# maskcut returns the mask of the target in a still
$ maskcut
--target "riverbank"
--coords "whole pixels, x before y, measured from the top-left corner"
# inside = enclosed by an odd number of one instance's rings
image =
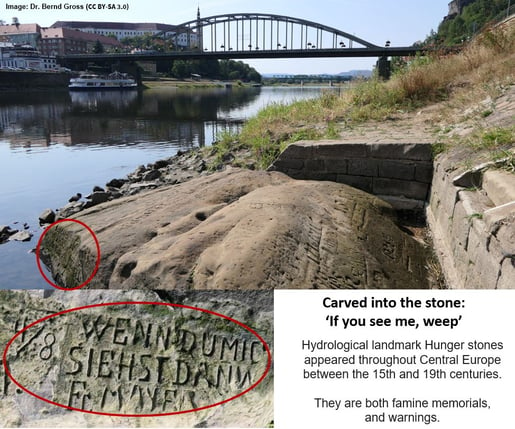
[[[70,73],[58,72],[17,71],[2,70],[0,72],[0,89],[5,91],[28,90],[52,90],[63,91],[68,90],[68,85],[70,77]]]
[[[195,153],[205,178],[191,180],[173,189],[167,186],[148,192],[138,201],[130,198],[85,211],[80,217],[101,228],[104,240],[115,243],[116,250],[101,263],[102,274],[93,287],[136,287],[140,285],[156,288],[218,288],[228,284],[235,288],[306,287],[427,287],[427,270],[408,279],[392,267],[381,272],[379,267],[384,266],[383,256],[392,256],[412,273],[414,257],[423,257],[415,266],[428,266],[429,260],[421,249],[398,254],[398,250],[414,243],[396,229],[379,235],[381,242],[367,241],[378,235],[363,234],[363,228],[371,222],[368,214],[380,208],[378,214],[385,221],[388,211],[381,200],[367,197],[358,207],[340,203],[360,198],[344,185],[323,183],[328,191],[301,189],[300,194],[280,191],[269,182],[262,189],[252,188],[238,191],[238,183],[251,183],[256,180],[252,174],[244,180],[230,169],[223,173],[208,175],[212,171],[243,163],[239,154],[245,154],[248,169],[267,167],[287,145],[297,141],[325,137],[352,144],[376,142],[379,146],[399,139],[411,144],[426,139],[432,144],[436,171],[474,175],[474,171],[494,167],[509,169],[513,164],[514,131],[512,99],[515,81],[513,74],[513,53],[499,52],[495,47],[480,45],[455,57],[433,59],[425,64],[415,64],[397,79],[387,83],[371,82],[343,95],[326,94],[318,99],[286,105],[271,105],[246,123],[240,133],[222,135],[210,153],[210,163],[203,159],[204,154]],[[477,287],[509,287],[513,274],[512,239],[499,242],[500,250],[485,264],[482,255],[473,260],[478,266],[490,271],[499,262],[503,269],[493,283],[484,277]],[[456,249],[456,243],[468,239],[471,229],[463,227],[482,217],[487,204],[471,214],[465,206],[463,216],[443,228],[444,241]],[[313,217],[322,200],[328,197],[337,204],[324,206],[334,219],[337,213],[362,213],[357,217],[367,220],[344,232],[341,225],[352,225],[352,219],[341,219],[333,230],[316,227],[333,223],[327,218]],[[353,260],[364,260],[366,267],[356,263],[340,272],[326,271],[327,262],[339,258],[353,236],[361,237],[367,246],[352,242]],[[130,225],[137,224],[157,206],[155,224],[145,225],[131,232],[129,244],[122,255],[117,253],[123,244],[115,234],[122,218]],[[256,223],[255,212],[235,212],[235,207],[243,205],[248,208],[278,207],[283,210],[294,206],[294,211],[265,213],[264,219],[259,218],[258,227],[232,230],[243,218],[251,225]],[[447,199],[447,186],[438,186],[433,180],[433,189],[427,202],[444,208],[439,216],[451,218],[456,205],[439,204],[438,199]],[[291,269],[299,248],[305,250],[314,267],[305,261],[303,273],[315,271],[315,276],[300,276]],[[265,226],[262,222],[268,215],[271,222],[286,213],[288,219],[306,215],[296,223],[282,223],[281,228]],[[304,181],[290,182],[283,177],[263,176],[292,190],[294,186],[312,186]],[[163,177],[162,167],[147,166],[137,178],[144,183],[147,174]],[[303,167],[312,170],[323,166],[313,154],[303,158]],[[191,193],[196,195],[195,205],[177,209],[172,206]],[[483,229],[479,242],[493,243],[498,229]],[[502,221],[510,235],[514,225],[511,212],[503,213]],[[451,252],[452,263],[464,266],[471,260]],[[499,160],[500,154],[505,155],[501,162],[473,168],[482,162]],[[471,54],[476,55],[477,68],[470,70]],[[231,191],[219,186],[221,180],[231,184]],[[344,162],[336,175],[348,170],[348,162]],[[109,228],[101,225],[108,220],[118,219]],[[211,189],[202,199],[197,189]],[[301,202],[293,198],[300,195],[311,195]],[[385,166],[378,163],[370,177]],[[275,243],[280,245],[264,248],[262,243]],[[394,277],[403,281],[393,284],[388,282]],[[264,270],[267,265],[273,266],[273,272]],[[449,287],[461,287],[451,280]],[[437,235],[438,228],[434,227],[430,231]],[[245,281],[240,280],[247,267]],[[442,175],[436,174],[436,180],[443,180]],[[313,255],[309,249],[319,249]],[[282,273],[279,279],[272,273]],[[281,202],[274,199],[279,194]],[[309,280],[299,283],[299,278]]]
[[[224,81],[213,79],[197,78],[199,79],[180,79],[164,77],[147,78],[143,77],[142,84],[144,88],[153,88],[167,87],[190,88],[229,87],[250,87],[261,86],[261,84],[243,82],[239,80],[233,81]]]

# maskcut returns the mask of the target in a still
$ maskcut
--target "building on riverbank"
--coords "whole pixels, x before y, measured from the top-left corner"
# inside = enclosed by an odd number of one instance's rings
[[[196,33],[192,32],[187,32],[179,26],[166,24],[154,23],[137,23],[115,22],[101,22],[79,21],[57,21],[50,28],[67,28],[97,35],[115,37],[118,41],[126,38],[139,37],[149,35],[177,36],[175,39],[178,46],[183,47],[196,46],[198,43],[198,37]]]
[[[35,48],[37,48],[38,41],[40,38],[41,27],[37,24],[20,24],[14,17],[12,25],[0,25],[0,41],[5,42],[10,42],[15,44],[30,45]]]
[[[86,32],[73,30],[68,28],[58,27],[60,28],[42,28],[40,33],[41,37],[39,41],[39,45],[42,55],[49,55],[84,54],[93,52],[94,45],[99,41],[107,51],[122,48],[122,44],[115,38]]]

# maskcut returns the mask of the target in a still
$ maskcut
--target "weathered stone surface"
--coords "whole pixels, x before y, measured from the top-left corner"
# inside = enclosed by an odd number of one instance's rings
[[[415,169],[415,180],[419,182],[425,183],[429,183],[429,185],[432,181],[433,173],[433,166],[431,165],[423,164],[421,163],[417,163]]]
[[[96,232],[102,251],[100,270],[90,286],[98,288],[211,289],[333,288],[425,288],[427,284],[424,268],[425,251],[418,242],[401,232],[395,223],[390,205],[374,197],[339,183],[296,181],[280,173],[255,172],[231,170],[170,187],[164,187],[133,197],[119,199],[85,211],[77,218],[89,225]],[[84,236],[75,225],[66,225],[48,234],[57,245],[48,247],[44,239],[43,248],[52,258],[63,259],[62,250],[66,246],[66,256],[74,252],[82,255],[82,264],[96,252],[82,243]],[[75,251],[63,243],[74,243]]]
[[[368,154],[367,145],[362,143],[344,143],[337,141],[317,141],[315,142],[298,142],[288,147],[299,145],[301,143],[307,146],[309,144],[313,145],[313,158],[327,158],[331,159],[338,158],[365,158]]]
[[[193,307],[216,312],[251,327],[264,340],[273,354],[273,297],[271,292],[233,291],[176,292],[126,291],[13,292],[0,290],[0,342],[5,345],[23,327],[50,314],[79,307],[110,303],[131,302],[166,304],[170,303],[188,307],[164,305],[130,304],[91,307],[51,318],[35,325],[13,341],[6,354],[9,373],[30,392],[59,404],[93,412],[139,415],[144,414],[164,414],[211,405],[230,398],[255,384],[264,373],[269,362],[268,354],[262,341],[250,331],[225,318],[189,308]],[[41,427],[140,427],[142,418],[115,417],[71,411],[45,402],[20,389],[6,376],[3,364],[0,368],[0,419],[2,426]],[[144,427],[267,427],[273,422],[273,368],[257,386],[237,400],[199,411],[176,415],[144,418]]]

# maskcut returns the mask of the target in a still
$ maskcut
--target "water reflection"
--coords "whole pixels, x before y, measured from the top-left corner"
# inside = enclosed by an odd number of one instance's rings
[[[209,145],[214,141],[219,130],[237,127],[261,108],[270,103],[313,97],[320,93],[320,88],[234,88],[230,90],[222,88],[152,89],[139,92],[122,92],[70,93],[62,91],[0,93],[0,156],[4,181],[0,181],[0,225],[28,223],[34,236],[32,242],[0,244],[0,288],[34,288],[49,287],[39,274],[33,254],[28,252],[35,246],[40,234],[37,218],[43,209],[62,207],[69,197],[80,191],[84,196],[96,185],[102,185],[114,177],[122,177],[140,165],[174,155],[177,151],[197,146]]]
[[[216,123],[219,118],[236,109],[243,109],[254,102],[260,96],[261,88],[234,89],[230,90],[224,88],[184,89],[171,88],[162,90],[128,91],[53,93],[37,93],[29,95],[14,93],[0,95],[0,135],[9,140],[11,147],[18,148],[46,147],[56,143],[68,146],[83,145],[133,145],[143,142],[159,144],[166,142],[179,143],[185,147],[203,146],[212,142],[213,136],[209,135],[206,142],[206,130],[205,123]],[[226,117],[220,120],[224,126],[234,121]],[[235,125],[241,122],[239,118],[234,120]]]

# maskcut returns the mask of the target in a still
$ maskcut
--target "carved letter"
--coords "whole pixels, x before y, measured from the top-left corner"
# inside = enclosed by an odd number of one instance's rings
[[[74,369],[70,370],[72,371],[68,371],[64,374],[69,374],[73,375],[77,374],[82,371],[82,365],[81,359],[79,356],[75,357],[73,355],[74,351],[77,350],[82,351],[82,347],[78,346],[75,346],[70,348],[69,354],[70,358],[75,364]]]
[[[189,382],[190,376],[190,369],[187,363],[181,360],[177,360],[177,368],[176,377],[174,383],[174,384],[179,385],[184,385]],[[182,371],[183,376],[181,380],[181,373]]]
[[[99,359],[97,376],[99,377],[110,378],[112,377],[112,372],[113,371],[108,368],[110,363],[111,363],[114,358],[114,352],[110,350],[101,350]],[[107,373],[104,373],[103,370],[104,367],[107,367],[108,371]],[[110,354],[110,360],[108,357]]]
[[[100,314],[93,322],[88,318],[84,321],[82,323],[86,339],[89,339],[95,333],[97,340],[101,340],[107,328],[112,327],[112,318],[109,318],[102,327],[100,326],[102,317]]]
[[[119,334],[124,334],[125,332],[125,328],[120,326],[123,324],[130,327],[130,319],[122,318],[118,318],[116,319],[115,328],[113,334],[113,342],[114,344],[125,345],[127,344],[127,335],[125,335],[121,338],[117,338]]]

